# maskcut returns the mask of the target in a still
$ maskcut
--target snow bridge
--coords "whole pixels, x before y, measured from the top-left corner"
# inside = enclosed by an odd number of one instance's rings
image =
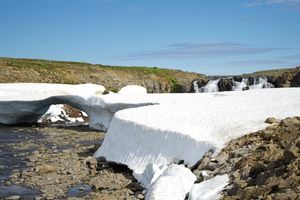
[[[243,135],[263,129],[267,126],[264,122],[267,117],[284,118],[294,116],[300,116],[300,88],[284,88],[257,90],[221,92],[217,93],[177,94],[140,94],[130,95],[114,94],[102,95],[105,89],[103,86],[90,84],[80,85],[27,84],[26,84],[0,84],[0,123],[9,124],[23,122],[32,122],[45,113],[51,104],[67,104],[86,112],[89,116],[91,121],[90,125],[93,129],[108,130],[101,147],[95,152],[94,157],[103,157],[110,161],[127,165],[134,173],[135,178],[142,183],[148,191],[145,199],[184,199],[187,193],[210,187],[202,186],[206,183],[193,184],[196,178],[189,169],[181,165],[173,164],[183,161],[186,166],[191,167],[197,163],[207,151],[212,150],[216,153],[230,140]],[[226,185],[228,178],[220,177],[206,184],[216,184],[222,188]],[[211,190],[206,192],[210,194],[215,195]]]

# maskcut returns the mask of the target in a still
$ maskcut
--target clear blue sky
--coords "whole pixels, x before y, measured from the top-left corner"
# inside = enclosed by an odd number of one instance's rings
[[[133,66],[154,66],[168,68],[173,68],[209,74],[238,74],[273,68],[279,68],[300,65],[300,0],[0,0],[0,56],[11,57],[36,58],[59,60],[80,61],[103,64]]]

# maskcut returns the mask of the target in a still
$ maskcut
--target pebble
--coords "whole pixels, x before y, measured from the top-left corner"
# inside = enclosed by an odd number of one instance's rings
[[[19,195],[14,195],[7,197],[6,200],[17,200],[21,198]]]

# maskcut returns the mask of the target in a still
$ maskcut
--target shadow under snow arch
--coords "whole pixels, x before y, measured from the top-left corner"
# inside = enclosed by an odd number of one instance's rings
[[[94,129],[97,129],[103,131],[107,131],[111,120],[115,112],[124,109],[156,104],[142,97],[137,102],[136,96],[120,94],[111,94],[103,95],[105,89],[102,85],[90,84],[73,85],[63,84],[31,83],[11,83],[9,84],[0,84],[0,124],[35,123],[46,113],[51,105],[62,104],[67,104],[86,113],[90,117],[90,122],[89,126]],[[145,95],[136,95],[140,97]]]
[[[111,104],[106,102],[99,96],[93,96],[86,98],[74,95],[68,95],[64,96],[55,96],[49,97],[45,99],[35,100],[18,100],[4,101],[0,100],[0,123],[5,124],[33,123],[38,121],[48,110],[51,105],[62,104],[66,104],[71,106],[77,109],[85,112],[89,116],[90,120],[89,126],[94,129],[103,131],[107,131],[110,123],[115,112],[128,108],[132,108],[149,105],[153,105],[153,103],[120,103],[120,102]]]

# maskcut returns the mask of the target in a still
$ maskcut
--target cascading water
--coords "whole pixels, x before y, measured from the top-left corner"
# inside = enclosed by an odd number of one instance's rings
[[[197,93],[199,93],[200,92],[199,87],[197,82],[199,81],[193,81],[194,92]]]
[[[199,92],[204,93],[213,92],[217,92],[219,91],[218,84],[218,83],[220,79],[216,79],[218,80],[210,80],[207,84],[206,86],[201,87]]]
[[[257,89],[270,88],[274,88],[274,85],[270,83],[268,83],[268,78],[264,77],[251,77],[249,78],[242,78],[241,82],[233,80],[235,79],[233,78],[226,78],[227,81],[232,84],[231,90],[234,91],[241,91],[251,89]],[[215,92],[219,92],[220,90],[218,86],[220,79],[215,79],[217,80],[211,80],[204,86],[200,88],[197,81],[194,81],[193,84],[195,93],[200,93]],[[221,90],[222,91],[225,89]]]
[[[233,84],[232,91],[241,91],[246,90],[244,89],[248,87],[248,78],[243,78],[241,82],[235,81],[233,79]]]
[[[254,80],[254,84],[250,86],[249,85],[249,89],[256,89],[269,88],[273,88],[274,86],[270,83],[268,83],[268,79],[264,77],[255,77]]]

